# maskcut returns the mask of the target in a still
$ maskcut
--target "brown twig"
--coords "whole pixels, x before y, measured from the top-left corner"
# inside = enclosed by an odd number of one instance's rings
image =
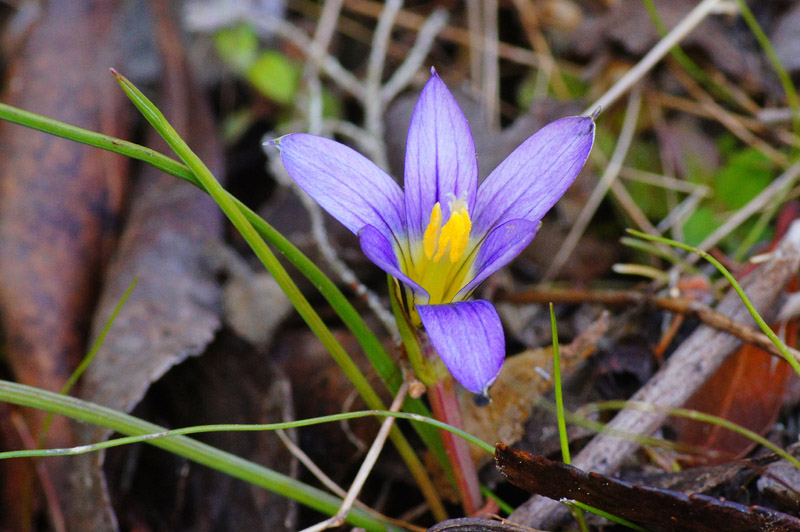
[[[526,36],[534,51],[538,55],[541,66],[541,70],[545,72],[549,80],[549,84],[558,98],[563,99],[568,99],[572,96],[564,80],[559,71],[559,67],[552,54],[549,44],[541,31],[534,5],[523,0],[512,0],[515,8],[519,14]]]
[[[747,126],[736,114],[730,112],[716,102],[712,96],[693,79],[690,75],[680,68],[672,68],[671,72],[674,77],[697,101],[710,115],[744,143],[757,149],[776,164],[785,169],[790,163],[787,157],[750,131]]]
[[[543,289],[516,293],[498,292],[497,300],[515,303],[533,303],[546,304],[550,302],[571,304],[590,303],[612,306],[628,306],[635,305],[656,308],[677,314],[693,317],[709,326],[732,335],[744,342],[760,348],[775,356],[784,358],[766,335],[754,328],[733,319],[700,302],[686,298],[674,298],[630,290],[611,290],[605,291],[573,289]],[[800,352],[792,349],[793,354],[800,360]]]

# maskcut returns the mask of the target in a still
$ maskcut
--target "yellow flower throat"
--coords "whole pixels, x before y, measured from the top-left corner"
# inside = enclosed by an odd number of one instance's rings
[[[450,217],[443,225],[443,214],[439,201],[433,206],[428,225],[424,233],[421,245],[414,254],[414,259],[406,264],[406,274],[428,292],[429,296],[428,304],[450,303],[458,292],[463,287],[472,262],[472,254],[470,250],[470,242],[471,222],[466,201],[452,197],[449,203]]]

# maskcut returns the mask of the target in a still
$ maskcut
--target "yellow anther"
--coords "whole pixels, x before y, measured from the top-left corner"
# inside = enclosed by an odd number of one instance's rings
[[[424,250],[428,259],[437,262],[442,258],[449,249],[449,258],[451,263],[458,261],[464,253],[468,244],[471,227],[471,223],[466,204],[463,200],[454,200],[450,202],[451,215],[445,226],[441,225],[442,217],[441,208],[438,202],[434,205],[431,215],[431,219],[424,236]]]
[[[441,231],[442,213],[440,204],[437,202],[434,206],[431,213],[430,221],[424,235],[424,250],[428,259],[431,259],[436,251],[439,241],[439,236]]]
[[[447,229],[452,225],[452,231],[448,233],[450,245],[450,261],[454,263],[461,258],[467,248],[471,227],[471,221],[466,208],[462,211],[452,213],[450,219],[441,232],[444,234]]]

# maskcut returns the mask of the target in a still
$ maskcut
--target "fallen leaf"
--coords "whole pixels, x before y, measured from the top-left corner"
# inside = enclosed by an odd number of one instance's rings
[[[61,389],[83,353],[88,325],[100,275],[111,251],[126,188],[127,169],[126,158],[2,121],[0,131],[0,325],[4,333],[3,356],[18,382],[54,391]],[[114,38],[114,21],[119,3],[90,0],[54,0],[47,3],[6,73],[2,102],[76,125],[118,136],[129,116],[120,106],[123,99],[107,70],[119,54]],[[35,501],[32,491],[36,477],[28,462],[3,461],[3,497],[9,501]],[[0,518],[0,528],[27,530],[35,516],[26,513],[29,506],[12,502]],[[73,444],[72,434],[63,418],[56,418],[50,427],[47,445],[58,447]],[[44,466],[57,494],[61,494],[69,473],[64,461],[50,461]],[[23,411],[33,440],[37,439],[46,413],[37,410]]]
[[[727,359],[716,372],[688,402],[685,408],[716,415],[759,434],[765,434],[775,423],[784,400],[784,391],[789,380],[794,373],[789,363],[747,343]],[[676,439],[679,443],[710,450],[715,452],[695,458],[700,462],[708,464],[721,463],[743,457],[757,445],[753,440],[716,425],[685,419],[679,419],[672,423],[677,432]],[[787,332],[787,339],[797,337],[797,325],[793,322]]]
[[[96,337],[132,280],[140,279],[83,378],[82,398],[128,413],[139,403],[152,384],[187,357],[203,353],[221,326],[221,289],[204,257],[211,242],[222,237],[221,214],[212,199],[188,183],[145,165],[131,195],[130,213],[105,279],[92,330]],[[160,48],[165,65],[161,109],[198,155],[219,176],[222,159],[209,108],[191,77],[176,30],[166,23],[163,4],[158,8]],[[70,508],[70,528],[76,530],[114,531],[118,528],[101,468],[105,453],[75,457],[71,492],[76,501]],[[102,441],[110,435],[107,429],[81,425],[78,430],[82,442]],[[148,144],[158,151],[169,153],[168,146],[152,131]]]
[[[2,121],[0,125],[0,239],[0,277],[0,314],[6,337],[5,354],[19,382],[58,391],[82,354],[91,306],[98,286],[98,277],[111,249],[126,182],[125,158]],[[111,35],[115,3],[86,0],[56,0],[49,3],[20,56],[13,62],[3,102],[89,129],[117,134],[126,113],[119,108],[119,93],[106,69],[116,54]]]
[[[138,448],[130,446],[109,451],[102,469],[109,488],[109,497],[121,530],[168,530],[172,532],[230,532],[250,531],[281,532],[295,530],[296,503],[283,496],[149,446]],[[202,355],[185,361],[151,386],[134,414],[170,427],[181,427],[215,423],[276,423],[295,419],[291,384],[277,365],[265,363],[264,353],[228,332],[222,332]],[[290,453],[273,431],[259,432],[221,432],[192,436],[203,442],[287,475],[297,474],[297,467]]]
[[[527,350],[506,360],[497,379],[490,390],[492,399],[488,404],[484,401],[476,402],[473,395],[462,390],[458,397],[464,420],[464,430],[484,441],[492,443],[500,442],[508,445],[518,442],[524,433],[525,425],[538,399],[552,388],[553,355],[552,348],[540,348]],[[568,371],[594,352],[597,342],[606,331],[609,325],[608,314],[603,314],[599,319],[580,334],[571,344],[560,346],[561,362],[562,371]],[[473,457],[478,463],[488,463],[489,459],[485,451],[475,446],[470,446]]]

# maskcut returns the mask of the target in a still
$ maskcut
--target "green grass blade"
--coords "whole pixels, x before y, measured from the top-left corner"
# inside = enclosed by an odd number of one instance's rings
[[[792,463],[795,467],[800,468],[800,461],[780,447],[757,433],[721,417],[689,409],[665,407],[638,401],[604,401],[590,404],[583,408],[591,408],[595,410],[619,410],[627,408],[652,412],[659,412],[674,416],[687,418],[719,426],[743,436],[769,449],[782,458]]]
[[[791,77],[784,67],[773,46],[768,37],[759,24],[756,18],[744,0],[736,0],[741,15],[766,55],[777,75],[784,90],[788,105],[792,112],[792,125],[795,135],[800,139],[800,98]]]
[[[557,327],[553,304],[550,302],[549,307],[551,323],[551,329],[553,345],[553,378],[556,407],[557,423],[563,462],[567,464],[571,464],[571,460],[564,411],[563,396],[561,382],[561,373],[559,347]]]
[[[282,495],[323,513],[333,516],[338,510],[341,500],[325,492],[277,472],[184,436],[162,439],[154,439],[148,443],[165,450]],[[0,380],[0,401],[38,409],[107,428],[126,435],[137,436],[163,432],[167,429],[106,407],[70,397],[20,384]],[[399,529],[363,510],[353,508],[347,518],[347,522],[370,531],[380,532]]]
[[[326,423],[337,422],[368,417],[391,417],[428,425],[451,432],[491,454],[494,452],[494,447],[463,430],[432,418],[401,412],[369,410],[342,413],[299,420],[267,424],[215,424],[194,426],[111,439],[96,443],[67,448],[22,450],[0,452],[0,459],[28,457],[44,457],[77,455],[137,443],[148,443],[154,440],[179,436],[224,432],[256,432],[299,428]]]
[[[63,395],[67,395],[83,374],[95,357],[100,348],[104,342],[107,335],[122,308],[138,282],[137,276],[130,284],[115,307],[111,315],[104,325],[97,338],[86,355],[73,372],[59,392]],[[49,414],[44,420],[38,440],[39,446],[44,446],[53,416],[53,414]]]
[[[191,171],[184,165],[179,162],[152,149],[124,140],[74,126],[49,118],[0,103],[0,119],[66,139],[124,155],[151,165],[165,172],[197,184]]]
[[[670,51],[670,54],[675,61],[693,77],[708,87],[715,96],[721,99],[731,101],[735,101],[735,99],[727,89],[715,80],[687,55],[679,45],[675,45]],[[642,0],[643,3],[657,32],[662,38],[667,35],[668,31],[664,25],[663,21],[656,8],[654,0]]]
[[[560,358],[559,346],[557,326],[553,303],[549,303],[549,308],[551,323],[551,330],[553,345],[553,378],[558,430],[563,462],[567,465],[571,463],[568,435],[567,436],[565,413],[562,388]],[[569,507],[570,512],[572,513],[578,524],[581,532],[587,532],[588,528],[583,513],[580,509]]]
[[[649,532],[649,530],[623,518],[618,517],[610,513],[595,507],[573,500],[561,500],[562,503],[568,506],[573,506],[581,510],[587,511],[621,525],[640,532]]]

